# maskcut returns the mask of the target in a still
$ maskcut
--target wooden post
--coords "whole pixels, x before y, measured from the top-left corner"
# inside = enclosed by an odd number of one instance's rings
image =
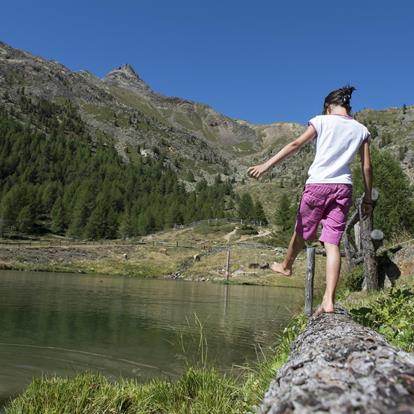
[[[374,229],[371,233],[371,238],[373,242],[375,251],[382,245],[384,237],[384,233],[379,229]]]
[[[379,286],[378,279],[377,264],[374,244],[371,236],[373,219],[372,214],[364,218],[362,214],[362,199],[361,199],[358,206],[360,217],[360,233],[364,264],[364,285],[368,291],[378,290]],[[378,191],[373,189],[372,194],[372,200],[374,204],[377,201],[378,197]]]
[[[230,247],[227,251],[226,269],[225,272],[226,279],[228,282],[230,275]]]
[[[345,231],[343,235],[343,243],[347,260],[348,270],[349,272],[352,271],[355,265],[353,261],[355,254],[356,256],[357,249],[350,236],[350,232],[353,227],[359,220],[359,210],[358,207],[348,221],[346,225]]]
[[[357,249],[357,253],[361,251],[361,235],[360,226],[360,222],[359,222],[354,225],[354,235],[355,245]]]
[[[315,273],[315,247],[307,247],[307,267],[305,283],[305,314],[308,316],[312,316],[313,297],[314,271]]]

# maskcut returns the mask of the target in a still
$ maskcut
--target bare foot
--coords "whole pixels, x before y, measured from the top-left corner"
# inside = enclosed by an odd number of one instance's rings
[[[271,266],[270,267],[271,270],[277,273],[279,273],[285,276],[291,276],[291,270],[285,269],[282,265],[281,263],[273,262]]]
[[[316,317],[324,313],[335,313],[334,307],[332,306],[326,306],[323,304],[321,304],[315,311],[313,314],[314,317]]]

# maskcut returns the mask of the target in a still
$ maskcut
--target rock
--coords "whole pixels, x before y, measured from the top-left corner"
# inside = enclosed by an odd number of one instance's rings
[[[273,250],[276,254],[277,255],[285,255],[287,251],[287,249],[282,247],[277,247]]]
[[[335,413],[414,413],[414,356],[398,349],[387,343],[381,335],[352,321],[343,309],[338,307],[335,314],[324,314],[310,320],[306,329],[294,342],[288,362],[278,371],[276,377],[271,383],[257,412],[261,414],[308,413],[320,413],[324,412]]]

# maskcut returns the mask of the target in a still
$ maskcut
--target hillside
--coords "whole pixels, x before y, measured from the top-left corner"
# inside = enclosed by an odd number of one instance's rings
[[[101,79],[86,71],[74,72],[56,61],[44,59],[0,42],[0,106],[8,116],[34,127],[48,135],[53,128],[57,131],[63,128],[75,139],[88,142],[92,153],[103,146],[115,149],[123,163],[140,165],[145,158],[161,162],[162,166],[171,169],[187,190],[194,190],[204,177],[210,185],[214,183],[220,173],[222,180],[231,180],[237,193],[249,192],[254,199],[262,202],[265,212],[271,221],[279,199],[287,192],[294,203],[304,183],[314,150],[313,144],[306,146],[298,154],[283,162],[259,182],[246,177],[247,166],[262,162],[304,131],[305,125],[277,122],[267,125],[257,125],[225,116],[207,105],[175,97],[163,96],[152,89],[136,72],[132,66],[126,64],[114,69]],[[356,114],[356,118],[367,125],[372,133],[374,145],[390,152],[396,157],[412,183],[414,179],[414,106],[379,110],[364,110]],[[54,118],[50,118],[51,107]]]
[[[77,108],[82,119],[88,126],[90,134],[95,137],[107,137],[112,140],[119,154],[126,160],[133,158],[135,154],[153,157],[164,156],[168,163],[184,178],[189,169],[196,174],[196,178],[204,177],[211,182],[214,175],[220,172],[226,175],[234,174],[240,179],[249,160],[246,156],[257,154],[279,141],[283,142],[295,135],[302,128],[298,125],[281,123],[268,126],[258,126],[224,116],[207,105],[173,97],[165,97],[155,92],[144,82],[130,65],[123,65],[113,70],[101,79],[86,71],[73,72],[57,62],[41,58],[0,43],[0,103],[14,109],[15,113],[21,112],[19,97],[22,91],[33,100],[42,98],[58,104],[63,104],[68,100]]]

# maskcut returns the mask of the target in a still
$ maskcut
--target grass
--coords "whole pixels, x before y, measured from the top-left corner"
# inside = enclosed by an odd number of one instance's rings
[[[289,278],[276,274],[268,269],[249,268],[251,264],[271,263],[276,260],[281,260],[281,256],[277,257],[274,252],[265,245],[261,246],[257,241],[267,239],[254,234],[248,235],[233,231],[238,224],[213,222],[210,225],[203,223],[194,227],[168,230],[144,237],[142,240],[145,244],[140,243],[136,240],[126,241],[77,242],[64,239],[58,241],[50,239],[33,241],[29,244],[5,244],[1,251],[0,268],[4,269],[30,271],[45,271],[106,274],[117,276],[146,277],[164,277],[179,270],[182,277],[188,280],[207,280],[219,283],[225,282],[226,245],[231,247],[231,284],[240,284],[295,287],[302,288],[304,283],[305,265],[304,253],[300,254],[295,266],[294,277]],[[316,263],[316,288],[321,287],[324,279],[324,266],[325,258],[318,256]],[[192,260],[195,255],[200,256],[200,261]],[[181,270],[183,263],[189,266]],[[245,246],[253,242],[256,246]],[[267,230],[258,228],[259,231]]]
[[[414,274],[400,279],[394,287],[376,292],[346,292],[342,294],[343,298],[342,303],[350,312],[355,321],[376,331],[383,335],[388,342],[408,352],[414,352]]]
[[[107,122],[113,120],[114,118],[115,112],[111,109],[109,107],[96,105],[94,104],[84,104],[82,108],[88,113],[92,115],[97,119],[101,121]]]
[[[246,141],[236,144],[232,145],[231,148],[233,152],[236,156],[243,156],[255,153],[256,149],[254,145],[254,143]]]
[[[165,117],[166,113],[161,114],[159,109],[152,105],[150,101],[144,98],[138,94],[122,87],[112,86],[109,87],[112,94],[116,96],[121,102],[130,107],[138,111],[145,116],[146,119],[161,124],[165,124]]]
[[[62,245],[54,244],[51,240],[50,244],[43,243],[26,245],[18,244],[7,244],[3,250],[9,253],[0,260],[0,268],[27,271],[43,271],[85,273],[95,273],[113,275],[121,275],[137,277],[162,277],[171,273],[186,259],[193,256],[197,251],[190,248],[181,247],[171,243],[165,248],[163,244],[155,243],[148,243],[144,245],[133,243],[126,243],[119,241],[108,241],[100,243],[90,242],[80,244],[76,242],[65,241]],[[126,253],[127,258],[123,257]]]
[[[131,380],[121,379],[113,383],[100,374],[88,373],[79,374],[72,378],[36,378],[23,393],[9,404],[5,410],[5,414],[70,414],[125,414],[134,413],[203,414],[207,413],[220,414],[240,414],[254,409],[260,402],[276,370],[286,362],[290,349],[290,344],[305,325],[305,316],[299,315],[293,319],[289,326],[285,329],[276,347],[270,355],[263,355],[262,360],[253,366],[245,366],[237,377],[221,373],[207,363],[205,343],[202,335],[200,335],[201,359],[201,366],[189,367],[177,381],[156,379],[144,384]]]
[[[244,402],[234,379],[222,375],[213,369],[200,370],[191,368],[186,371],[176,383],[160,380],[154,380],[146,384],[140,384],[132,380],[122,380],[112,383],[101,375],[88,373],[79,375],[70,379],[61,378],[35,379],[22,396],[13,401],[6,410],[7,414],[23,413],[27,414],[78,413],[92,414],[113,413],[132,413],[136,414],[163,413],[233,413],[243,412]]]

